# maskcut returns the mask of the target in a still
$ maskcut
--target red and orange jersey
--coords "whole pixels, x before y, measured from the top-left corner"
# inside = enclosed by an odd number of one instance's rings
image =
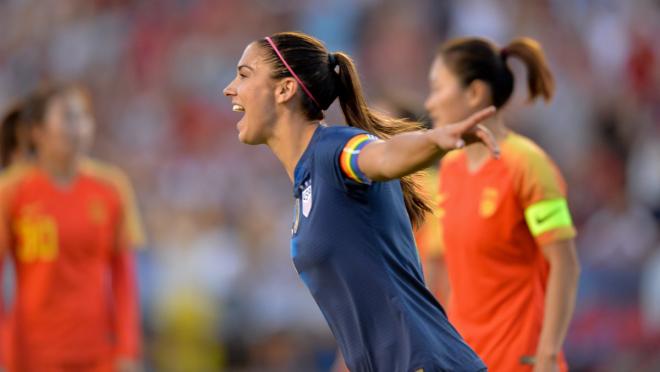
[[[143,236],[137,215],[131,216],[134,206],[126,206],[133,201],[128,182],[120,172],[92,161],[85,161],[73,182],[65,186],[56,185],[45,172],[36,167],[27,166],[8,170],[0,179],[0,250],[11,254],[16,266],[16,296],[13,307],[3,321],[3,347],[4,361],[10,370],[30,370],[50,365],[82,365],[112,359],[118,354],[128,357],[137,357],[140,351],[139,321],[131,254],[125,248],[141,242]]]
[[[539,246],[566,239],[574,238],[575,234],[566,203],[566,188],[558,169],[542,150],[531,141],[511,132],[501,144],[501,160],[490,159],[474,172],[468,170],[464,150],[452,152],[442,160],[440,175],[441,219],[446,260],[451,289],[448,311],[449,318],[466,340],[482,358],[491,371],[530,371],[531,367],[521,363],[522,356],[534,356],[542,327],[545,296],[549,267]],[[566,370],[566,365],[562,355],[560,361],[561,370]]]

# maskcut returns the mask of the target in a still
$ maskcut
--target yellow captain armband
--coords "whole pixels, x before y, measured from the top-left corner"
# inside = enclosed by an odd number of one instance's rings
[[[535,238],[544,233],[558,228],[571,227],[573,226],[567,202],[565,198],[555,198],[557,199],[542,200],[528,207],[525,211],[525,217],[528,227]]]

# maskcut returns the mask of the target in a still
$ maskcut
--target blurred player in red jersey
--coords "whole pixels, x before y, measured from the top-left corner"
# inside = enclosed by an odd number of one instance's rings
[[[16,268],[16,296],[12,310],[3,316],[3,366],[10,371],[138,371],[141,342],[137,297],[131,248],[143,245],[143,236],[129,181],[119,169],[86,158],[83,154],[91,139],[93,126],[90,102],[83,90],[76,88],[56,87],[39,91],[27,98],[20,111],[21,125],[27,125],[35,150],[34,159],[19,167],[12,165],[3,174],[0,181],[0,251],[11,255]],[[10,148],[2,151],[12,153]]]
[[[449,154],[442,161],[440,171],[440,202],[447,269],[451,288],[448,311],[449,319],[492,371],[565,371],[567,367],[561,349],[573,311],[579,270],[574,244],[575,231],[567,204],[565,183],[553,161],[532,141],[508,129],[499,113],[483,124],[495,134],[501,149],[501,159],[493,159],[485,146],[475,144]],[[431,91],[425,105],[434,123],[451,122],[491,105],[501,108],[507,103],[515,86],[514,77],[506,62],[512,57],[520,59],[528,69],[527,83],[531,100],[539,96],[549,101],[553,93],[553,81],[540,46],[536,41],[526,38],[517,39],[501,50],[484,39],[467,38],[448,41],[439,51],[430,71]]]

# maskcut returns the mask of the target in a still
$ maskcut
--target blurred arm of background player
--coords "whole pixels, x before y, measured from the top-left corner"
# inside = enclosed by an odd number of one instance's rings
[[[116,317],[115,321],[116,351],[116,370],[119,372],[137,372],[142,371],[140,353],[140,345],[141,341],[139,315],[136,284],[133,257],[133,252],[125,248],[121,248],[114,256],[111,264],[113,297],[115,305],[115,311]]]
[[[540,248],[550,265],[550,269],[546,294],[543,324],[537,349],[534,368],[534,372],[555,371],[557,357],[561,350],[574,308],[580,269],[573,238],[544,245]]]
[[[492,133],[478,124],[496,113],[495,107],[488,107],[472,115],[461,122],[438,127],[430,130],[410,132],[396,135],[389,139],[370,143],[363,148],[358,159],[358,164],[361,171],[372,181],[385,181],[402,177],[428,167],[438,161],[440,157],[450,150],[463,146],[467,143],[482,142],[495,154],[499,154],[498,146]]]
[[[4,249],[0,248],[0,335],[5,335],[6,319],[5,307],[4,294],[4,256]],[[5,353],[0,352],[0,372],[5,372],[5,362],[1,356]],[[4,350],[5,346],[3,342],[4,337],[0,337],[0,350]]]
[[[138,210],[136,198],[129,178],[116,167],[109,176],[121,196],[122,218],[121,229],[119,229],[118,246],[112,258],[111,267],[112,286],[116,317],[115,324],[116,347],[115,354],[115,367],[118,372],[143,372],[141,350],[142,343],[140,317],[138,288],[136,278],[135,257],[135,250],[144,247],[146,243],[143,225]]]
[[[4,267],[5,259],[8,255],[10,244],[9,234],[8,201],[8,194],[6,186],[2,181],[5,179],[0,179],[0,335],[4,335],[7,324],[7,317],[4,296]],[[0,372],[4,372],[6,370],[5,366],[6,362],[4,352],[6,348],[4,344],[5,337],[0,337]]]

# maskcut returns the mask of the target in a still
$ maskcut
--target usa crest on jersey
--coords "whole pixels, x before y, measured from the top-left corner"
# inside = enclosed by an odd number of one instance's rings
[[[303,185],[303,189],[301,199],[302,197],[302,213],[304,217],[308,217],[311,211],[313,201],[312,188],[311,180],[307,180]]]

